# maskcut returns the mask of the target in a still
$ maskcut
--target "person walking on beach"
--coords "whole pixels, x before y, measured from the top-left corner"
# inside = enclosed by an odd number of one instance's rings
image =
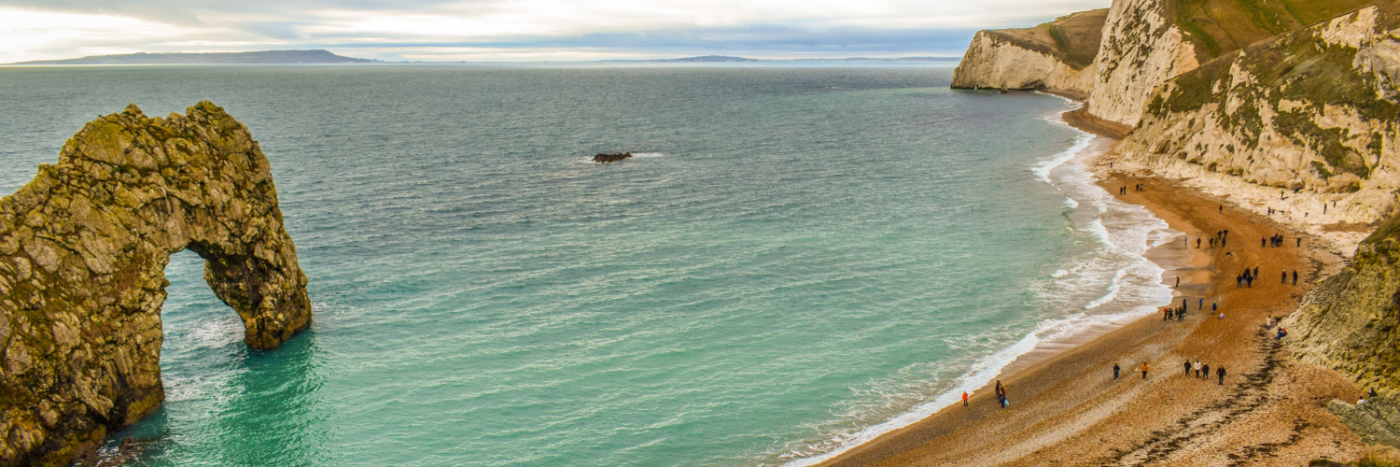
[[[1188,359],[1184,364],[1185,375],[1188,377],[1191,375],[1191,363]]]
[[[1226,373],[1226,371],[1224,367],[1219,367],[1217,370],[1217,374],[1219,381],[1219,385],[1223,385],[1223,381],[1225,377]]]
[[[1116,362],[1113,367],[1113,381],[1116,382],[1118,381],[1121,367]]]
[[[1202,366],[1202,378],[1208,380],[1210,376],[1210,367],[1207,363]]]
[[[1296,286],[1297,284],[1298,278],[1298,274],[1296,270],[1295,269],[1292,273],[1292,285]]]
[[[1198,297],[1198,310],[1201,309],[1203,309],[1203,297]]]
[[[965,391],[963,391],[962,396],[962,400],[963,402],[965,407],[969,407],[969,394]]]
[[[1196,248],[1199,249],[1201,245],[1201,239],[1198,237],[1196,240]]]
[[[1282,274],[1281,283],[1286,284],[1287,282],[1288,276],[1287,271],[1284,271],[1280,274]]]
[[[1147,377],[1149,368],[1148,363],[1144,362],[1143,362],[1140,368],[1142,373],[1142,379],[1146,379]]]
[[[1201,369],[1201,363],[1198,359],[1198,361],[1194,362],[1192,366],[1192,370],[1195,372],[1195,376],[1198,378],[1200,377]]]
[[[1180,283],[1180,276],[1176,277],[1176,285],[1173,287],[1179,287]]]

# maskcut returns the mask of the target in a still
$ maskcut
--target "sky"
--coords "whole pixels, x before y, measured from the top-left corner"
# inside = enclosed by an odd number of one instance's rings
[[[1108,7],[1108,0],[427,0],[0,0],[0,63],[141,52],[220,52],[286,49],[327,49],[342,55],[391,61],[571,61],[666,58],[706,55],[732,55],[757,58],[808,58],[961,56],[974,32],[980,29],[1030,26],[1076,11]]]

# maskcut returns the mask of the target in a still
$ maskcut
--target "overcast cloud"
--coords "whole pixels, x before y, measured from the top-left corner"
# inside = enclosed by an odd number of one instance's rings
[[[136,52],[200,52],[324,48],[343,55],[386,60],[453,60],[478,61],[654,58],[717,54],[767,58],[960,55],[974,31],[985,28],[1029,26],[1071,12],[1108,6],[1109,0],[880,0],[869,1],[795,0],[588,0],[357,0],[353,1],[297,0],[212,1],[208,0],[0,0],[0,63]]]

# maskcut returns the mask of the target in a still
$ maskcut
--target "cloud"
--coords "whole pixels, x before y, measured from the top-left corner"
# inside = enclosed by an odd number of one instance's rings
[[[885,56],[915,53],[958,54],[976,29],[1030,25],[1075,11],[1106,6],[1109,0],[954,0],[766,0],[352,0],[254,0],[235,2],[203,0],[0,0],[0,61],[69,58],[104,50],[108,53],[147,52],[205,52],[262,49],[323,48],[379,59],[489,56],[498,59],[550,57],[646,56],[687,53],[743,53],[759,56],[847,56],[853,53]],[[28,27],[29,19],[43,17],[44,29]]]

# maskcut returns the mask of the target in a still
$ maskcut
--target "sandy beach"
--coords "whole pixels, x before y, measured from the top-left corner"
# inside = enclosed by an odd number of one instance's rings
[[[1123,201],[1144,206],[1187,237],[1187,243],[1172,242],[1146,254],[1165,269],[1164,280],[1170,285],[1180,276],[1175,306],[1185,297],[1190,305],[1184,321],[1163,321],[1162,315],[1148,316],[1064,350],[1035,352],[1023,356],[999,378],[1008,388],[1009,408],[1000,408],[990,384],[972,395],[970,407],[950,406],[912,425],[883,435],[818,465],[826,466],[1165,465],[1306,465],[1312,459],[1352,460],[1365,448],[1361,440],[1322,408],[1330,399],[1356,400],[1359,390],[1337,373],[1298,362],[1265,325],[1266,318],[1287,316],[1314,283],[1341,263],[1331,243],[1171,180],[1139,172],[1121,172],[1109,167],[1114,155],[1110,150],[1088,163],[1100,185]],[[1212,367],[1209,379],[1185,375],[1182,363],[1198,360]],[[1066,115],[1066,120],[1106,139],[1118,133]],[[1259,268],[1259,278],[1251,287],[1237,288],[1235,278],[1247,268]],[[1286,237],[1281,247],[1262,247],[1259,240],[1279,233]],[[1209,238],[1228,229],[1227,247],[1210,247]],[[1222,366],[1228,370],[1222,386],[1214,372]],[[1115,383],[1112,368],[1116,362],[1123,371]],[[1208,310],[1217,302],[1224,319]],[[1290,273],[1288,283],[1278,282],[1282,271]],[[1137,369],[1145,362],[1149,368],[1146,378]],[[1291,272],[1299,273],[1298,285],[1292,285]],[[1197,307],[1203,298],[1205,313]]]

